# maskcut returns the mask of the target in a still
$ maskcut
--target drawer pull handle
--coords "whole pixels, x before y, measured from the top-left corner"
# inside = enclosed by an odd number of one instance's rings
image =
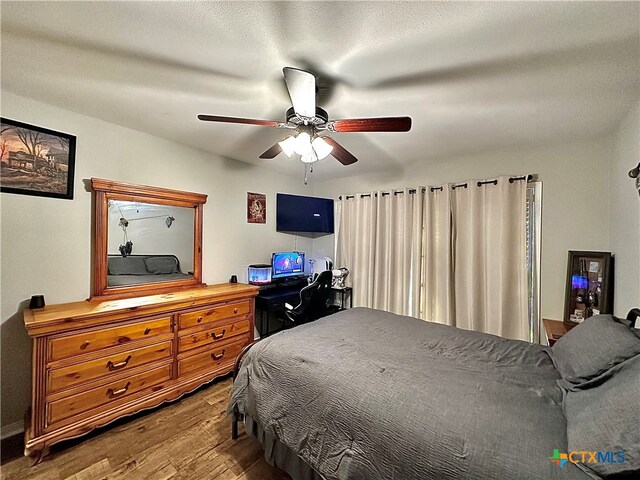
[[[114,363],[110,360],[107,364],[109,371],[112,371],[120,369],[125,367],[128,363],[132,357],[130,354],[126,359],[120,362]]]
[[[234,308],[233,313],[236,314],[238,313],[238,308]]]
[[[107,396],[110,398],[114,398],[123,394],[126,393],[131,383],[132,382],[127,382],[127,384],[122,388],[117,390],[111,389],[111,388],[107,390]]]
[[[80,347],[81,351],[82,350],[86,349],[89,346],[90,342],[88,341],[84,341]]]
[[[218,355],[217,355],[214,353],[211,354],[211,358],[215,361],[219,360],[223,358],[225,353],[225,350],[221,350],[223,351]]]
[[[201,316],[197,318],[197,322],[200,323],[202,320],[202,316]]]
[[[147,327],[144,331],[144,335],[147,335],[151,332],[151,328]]]
[[[218,340],[223,338],[225,334],[226,330],[227,329],[223,329],[223,331],[218,335],[214,332],[211,333],[211,337],[215,340]]]

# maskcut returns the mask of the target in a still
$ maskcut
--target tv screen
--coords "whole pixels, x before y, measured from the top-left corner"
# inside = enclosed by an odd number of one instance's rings
[[[273,253],[272,258],[272,279],[283,278],[304,275],[304,270],[305,256],[303,252],[297,252],[293,251],[291,252],[287,252]]]
[[[276,230],[280,232],[301,232],[324,233],[334,233],[334,201],[331,199],[293,195],[278,193],[276,197]]]

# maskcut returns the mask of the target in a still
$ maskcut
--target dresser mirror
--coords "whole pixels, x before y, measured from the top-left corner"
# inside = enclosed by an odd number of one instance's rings
[[[93,178],[91,184],[95,197],[95,220],[93,297],[113,296],[122,297],[146,294],[161,293],[171,290],[202,285],[201,256],[202,220],[202,208],[207,199],[206,195]]]

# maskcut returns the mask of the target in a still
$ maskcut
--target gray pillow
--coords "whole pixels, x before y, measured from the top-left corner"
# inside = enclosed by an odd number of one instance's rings
[[[611,315],[597,315],[587,319],[564,335],[555,343],[551,350],[554,365],[564,380],[573,384],[580,384],[588,381],[602,374],[617,364],[626,360],[640,353],[640,331],[623,324]]]
[[[130,256],[126,257],[108,257],[108,271],[110,275],[146,275],[148,272],[143,257],[135,256]]]
[[[585,457],[585,462],[577,465],[584,470],[589,469],[603,477],[614,475],[618,478],[632,478],[632,474],[640,471],[640,356],[636,356],[612,368],[604,377],[605,381],[591,388],[567,392],[564,402],[565,413],[567,420],[567,436],[569,452],[593,451],[602,452],[599,462],[588,461],[589,457]]]
[[[151,256],[146,259],[146,267],[149,273],[154,274],[165,274],[180,273],[178,266],[178,261],[176,257],[172,256]]]

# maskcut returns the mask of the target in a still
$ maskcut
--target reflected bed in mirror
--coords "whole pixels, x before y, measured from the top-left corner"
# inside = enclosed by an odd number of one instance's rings
[[[123,297],[166,292],[172,290],[203,285],[201,267],[202,208],[207,196],[201,194],[92,178],[91,184],[96,196],[95,201],[96,223],[94,243],[95,247],[93,297],[114,296]]]

